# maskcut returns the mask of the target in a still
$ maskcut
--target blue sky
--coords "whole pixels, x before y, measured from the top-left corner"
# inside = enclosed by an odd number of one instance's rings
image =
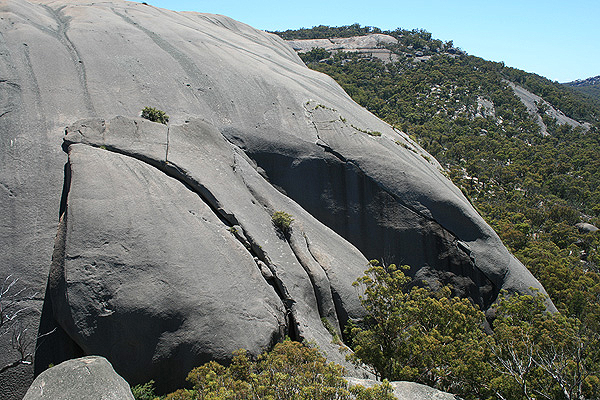
[[[453,40],[454,44],[469,53],[489,60],[504,61],[507,65],[539,74],[553,80],[564,82],[600,75],[600,0],[453,0],[419,0],[369,1],[365,0],[325,1],[306,0],[294,2],[250,0],[144,0],[149,4],[169,9],[223,14],[262,30],[282,30],[321,25],[337,26],[358,23],[383,29],[393,29],[400,27],[406,29],[422,28],[432,33],[433,37],[444,41]]]

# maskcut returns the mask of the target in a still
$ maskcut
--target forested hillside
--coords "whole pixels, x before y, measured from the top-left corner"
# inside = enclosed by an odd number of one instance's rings
[[[332,76],[356,101],[387,122],[409,134],[444,166],[448,175],[463,191],[508,247],[539,279],[560,311],[598,336],[600,316],[600,235],[596,229],[600,222],[600,107],[598,103],[568,87],[540,76],[466,54],[454,48],[452,43],[433,39],[429,33],[421,30],[401,30],[389,31],[353,25],[339,28],[319,27],[279,33],[284,39],[324,38],[357,34],[382,33],[398,38],[398,44],[386,47],[399,56],[400,62],[386,62],[354,53],[329,52],[316,48],[300,55],[309,67]],[[547,131],[542,132],[538,116],[531,113],[512,88],[515,84],[542,98],[534,103]],[[550,107],[556,109],[581,124],[562,124],[547,111]]]
[[[563,85],[568,87],[577,92],[587,96],[590,101],[595,102],[596,105],[600,105],[600,75],[585,79],[580,79],[572,82],[564,83]]]
[[[328,74],[337,80],[356,101],[389,123],[408,133],[443,164],[453,181],[460,187],[517,256],[529,266],[553,295],[553,299],[562,309],[572,307],[568,286],[576,291],[573,279],[556,279],[561,270],[568,270],[570,275],[597,277],[596,273],[599,260],[597,235],[579,231],[575,224],[582,222],[599,225],[600,212],[600,108],[563,86],[542,77],[456,51],[450,43],[432,39],[430,34],[421,30],[382,31],[376,28],[361,28],[354,25],[338,28],[315,27],[311,35],[310,30],[288,31],[281,33],[284,38],[317,38],[359,32],[378,32],[396,37],[400,43],[389,48],[403,58],[400,62],[390,63],[342,52],[330,54],[317,49],[301,55],[309,67]],[[560,124],[544,113],[542,118],[550,134],[542,137],[538,124],[509,86],[508,81],[515,83],[538,95],[571,118],[591,124],[586,127],[574,127]],[[414,62],[412,54],[434,54],[428,60]],[[550,254],[553,266],[539,261]]]

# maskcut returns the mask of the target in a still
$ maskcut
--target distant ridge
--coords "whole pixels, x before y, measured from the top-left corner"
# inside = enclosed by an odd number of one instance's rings
[[[588,96],[594,100],[598,105],[600,101],[600,75],[592,77],[585,79],[580,79],[570,82],[562,84],[567,86],[580,93]]]
[[[564,84],[568,86],[577,87],[584,87],[589,86],[600,85],[600,75],[596,76],[585,79],[578,79],[574,81],[565,83]]]

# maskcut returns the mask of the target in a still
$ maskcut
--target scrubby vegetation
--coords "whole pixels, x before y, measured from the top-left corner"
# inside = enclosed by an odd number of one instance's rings
[[[169,117],[164,111],[148,106],[143,109],[141,113],[141,117],[149,120],[155,122],[161,123],[166,125],[169,121]]]
[[[365,35],[371,33],[379,33],[383,32],[379,28],[371,27],[361,27],[359,23],[351,25],[338,27],[333,27],[322,25],[311,28],[303,28],[296,30],[289,30],[281,32],[274,32],[286,40],[309,39],[317,39],[337,37],[341,38]]]
[[[563,314],[547,312],[544,295],[503,295],[496,309],[491,334],[484,331],[486,320],[484,314],[468,300],[450,296],[451,291],[447,287],[435,292],[411,284],[411,280],[396,265],[384,266],[373,260],[372,265],[355,284],[363,287],[365,293],[361,300],[369,315],[359,326],[353,324],[347,328],[354,353],[351,357],[358,363],[363,362],[369,365],[379,377],[391,380],[405,380],[414,381],[457,394],[466,399],[595,399],[600,395],[600,338],[594,325]]]
[[[311,400],[315,399],[332,400],[392,400],[396,398],[391,395],[391,388],[387,382],[369,389],[359,386],[350,387],[342,377],[344,372],[343,368],[333,363],[328,363],[323,355],[317,350],[296,342],[288,340],[276,345],[272,351],[260,355],[256,361],[252,361],[244,350],[236,351],[230,365],[226,367],[216,362],[212,361],[194,369],[189,374],[187,379],[192,389],[181,389],[162,397],[154,396],[152,384],[140,385],[132,388],[137,400],[157,399],[172,400],[235,400],[239,399],[268,400]]]
[[[282,234],[287,235],[291,232],[291,225],[294,219],[291,215],[285,212],[281,211],[275,211],[272,216],[272,223]]]

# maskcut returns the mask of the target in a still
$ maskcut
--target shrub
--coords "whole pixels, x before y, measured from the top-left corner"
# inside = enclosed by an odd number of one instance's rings
[[[131,388],[133,395],[136,400],[152,400],[157,397],[154,392],[154,383],[156,383],[152,380],[144,384],[140,384],[135,386]]]
[[[149,120],[153,122],[158,122],[166,125],[169,121],[169,117],[164,111],[151,107],[147,106],[142,110],[141,117]]]
[[[214,361],[209,362],[192,370],[186,379],[194,386],[191,390],[179,390],[167,396],[167,400],[224,399],[255,399],[308,400],[316,399],[325,400],[393,400],[392,389],[387,382],[372,388],[366,388],[359,386],[348,387],[348,383],[343,378],[344,368],[328,361],[318,350],[290,340],[275,345],[274,349],[259,356],[254,362],[244,349],[236,351],[230,365],[226,367]]]
[[[291,230],[291,224],[294,219],[293,219],[291,215],[282,211],[276,211],[272,216],[272,223],[280,232],[284,234],[288,234]]]

